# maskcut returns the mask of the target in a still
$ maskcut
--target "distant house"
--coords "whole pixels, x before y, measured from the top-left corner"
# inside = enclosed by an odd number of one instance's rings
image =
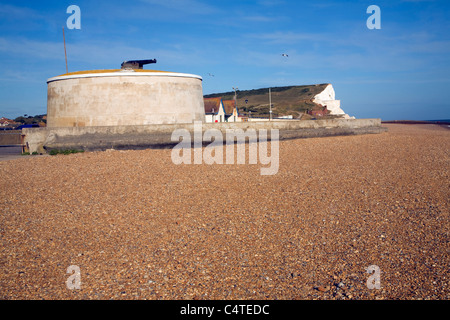
[[[0,119],[0,126],[4,126],[2,127],[16,125],[19,124],[13,120],[3,117],[1,118]]]
[[[329,113],[329,109],[328,111],[327,106],[321,106],[319,107],[314,107],[313,109],[309,110],[308,109],[308,114],[312,116],[319,117],[326,115]]]
[[[224,100],[223,103],[227,122],[236,122],[240,121],[238,109],[236,105],[235,100]]]
[[[204,98],[205,117],[205,121],[210,123],[217,122],[224,122],[226,118],[225,116],[225,112],[222,100],[219,96],[219,98]]]
[[[238,110],[234,100],[223,100],[219,97],[215,98],[204,98],[205,117],[205,121],[210,123],[215,122],[236,122],[240,121]]]

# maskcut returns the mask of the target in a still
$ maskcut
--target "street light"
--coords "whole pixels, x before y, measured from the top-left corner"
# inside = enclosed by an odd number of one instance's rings
[[[271,88],[269,88],[269,105],[270,109],[269,113],[270,113],[269,121],[273,120],[272,119],[272,109],[271,94]]]
[[[237,108],[237,96],[236,92],[238,89],[238,87],[234,88],[235,87],[232,87],[235,93],[234,99],[235,101],[235,108]]]
[[[235,107],[237,107],[237,95],[236,91],[238,90],[238,87],[234,88],[233,86],[233,89],[235,93],[234,99],[235,101]]]

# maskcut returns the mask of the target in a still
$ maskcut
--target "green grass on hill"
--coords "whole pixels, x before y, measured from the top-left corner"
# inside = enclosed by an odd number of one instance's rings
[[[319,84],[317,85],[290,86],[282,87],[275,87],[271,88],[272,111],[274,116],[293,115],[295,119],[309,110],[319,106],[311,101],[312,99],[326,88],[327,84]],[[239,112],[245,114],[251,111],[252,116],[264,116],[269,115],[269,88],[260,88],[262,89],[244,90],[237,91],[237,101]],[[234,99],[234,91],[228,92],[211,94],[203,96],[206,98],[221,97],[225,100],[230,100]]]

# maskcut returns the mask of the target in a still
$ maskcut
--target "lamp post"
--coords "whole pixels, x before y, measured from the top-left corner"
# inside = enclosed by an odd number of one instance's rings
[[[235,88],[234,86],[233,89],[235,93],[234,97],[235,103],[235,107],[237,107],[237,95],[236,91],[238,90],[238,87]]]
[[[235,101],[235,108],[237,108],[237,95],[236,91],[238,90],[238,87],[234,88],[233,86],[233,89],[235,93],[234,99]]]
[[[269,88],[269,106],[270,110],[269,111],[270,114],[269,121],[273,120],[272,119],[272,109],[271,94],[271,88]]]

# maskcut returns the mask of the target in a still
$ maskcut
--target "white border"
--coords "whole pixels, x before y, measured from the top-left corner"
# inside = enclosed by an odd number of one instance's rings
[[[47,82],[48,83],[55,81],[73,79],[81,78],[102,77],[107,77],[128,76],[158,76],[181,77],[185,77],[194,78],[202,80],[202,77],[197,75],[180,73],[164,72],[151,72],[153,71],[145,72],[123,71],[115,71],[117,72],[97,73],[75,74],[74,75],[60,76],[53,77],[48,79]]]

